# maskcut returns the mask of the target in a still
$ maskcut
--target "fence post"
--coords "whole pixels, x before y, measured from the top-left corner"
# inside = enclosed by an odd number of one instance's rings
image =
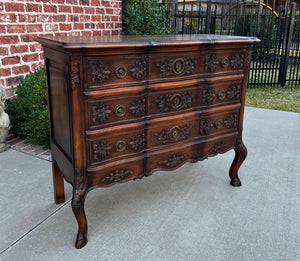
[[[291,5],[291,9],[289,18],[288,23],[285,41],[285,53],[282,73],[281,78],[281,86],[284,87],[286,82],[287,71],[289,59],[291,45],[293,33],[294,26],[295,20],[296,7],[296,3],[294,1]]]
[[[210,33],[211,17],[211,0],[208,0],[207,3],[207,9],[206,24],[205,33],[208,34]]]

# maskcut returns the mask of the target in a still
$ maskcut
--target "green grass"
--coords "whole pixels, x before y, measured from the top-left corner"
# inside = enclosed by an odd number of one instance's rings
[[[278,110],[296,112],[300,113],[300,88],[289,87],[283,88],[277,87],[279,88],[248,88],[246,95],[246,106]]]

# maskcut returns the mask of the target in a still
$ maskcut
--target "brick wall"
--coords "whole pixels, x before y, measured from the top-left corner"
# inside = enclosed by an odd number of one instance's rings
[[[122,0],[37,0],[18,0],[14,1],[8,0],[0,0],[0,85],[5,86],[8,98],[13,95],[12,91],[10,87],[18,84],[18,78],[43,65],[43,54],[41,46],[32,40],[37,36],[56,35],[70,35],[87,36],[116,34],[122,28],[121,19],[121,8]]]

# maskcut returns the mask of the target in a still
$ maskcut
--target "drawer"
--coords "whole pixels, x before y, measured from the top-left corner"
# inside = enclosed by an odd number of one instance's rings
[[[88,169],[87,176],[88,187],[94,188],[97,187],[106,187],[111,186],[117,183],[122,183],[139,178],[144,177],[144,157],[137,157],[132,159],[115,162],[111,164],[104,165],[98,168],[93,168]]]
[[[145,149],[146,143],[146,136],[145,129],[143,124],[132,124],[128,125],[125,125],[121,127],[110,128],[109,130],[99,131],[86,137],[87,151],[87,165],[91,167],[100,164],[118,160],[122,159],[122,158],[135,156],[139,154],[142,154]]]
[[[234,111],[230,111],[219,113],[210,114],[210,113],[201,114],[199,125],[199,134],[201,137],[208,136],[213,136],[217,134],[232,132],[237,130],[239,123],[239,110],[232,110]]]
[[[147,76],[147,61],[145,55],[122,55],[116,56],[111,55],[109,56],[101,56],[91,57],[85,58],[84,64],[85,68],[85,78],[87,79],[85,82],[85,89],[94,88],[100,89],[104,86],[107,87],[107,85],[120,85],[124,86],[132,83],[146,80]]]
[[[121,95],[114,98],[102,97],[104,98],[96,98],[87,100],[86,105],[87,116],[86,121],[86,125],[88,129],[93,130],[91,129],[102,128],[107,127],[107,124],[120,122],[125,123],[141,117],[145,116],[146,112],[146,99],[144,94],[136,94],[132,95]]]

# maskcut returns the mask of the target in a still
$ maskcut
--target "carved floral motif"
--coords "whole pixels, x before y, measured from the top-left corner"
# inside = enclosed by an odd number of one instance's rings
[[[237,54],[234,54],[231,60],[231,67],[234,69],[242,69],[244,64],[244,54],[239,53],[235,53]]]
[[[111,111],[107,105],[103,103],[98,103],[100,104],[96,104],[91,107],[91,113],[92,121],[94,124],[97,123],[101,123],[105,121],[108,117],[111,112]]]
[[[217,56],[213,54],[208,54],[210,55],[205,55],[205,72],[215,72],[219,63],[218,60]]]
[[[101,62],[96,61],[94,62],[89,61],[89,67],[90,79],[93,84],[97,84],[102,83],[109,78],[109,76],[111,73],[109,69],[108,70],[108,66]]]
[[[242,140],[242,135],[240,132],[237,137],[236,144],[237,148],[239,151],[243,159],[245,159],[247,155],[247,149]]]
[[[228,88],[227,93],[227,97],[232,100],[234,100],[239,99],[240,95],[240,91],[241,87],[239,84],[236,84],[232,85]]]
[[[157,133],[156,134],[158,142],[159,145],[172,143],[175,142],[189,138],[190,134],[191,126],[189,125],[180,125],[182,126],[178,126],[167,128],[165,128]]]
[[[216,95],[214,90],[211,88],[206,88],[204,87],[202,91],[202,104],[206,104],[208,105],[212,103]]]
[[[143,132],[139,132],[141,133],[138,133],[131,138],[130,141],[131,148],[136,151],[140,151],[144,149],[145,147],[145,133]]]
[[[114,171],[108,174],[109,175],[105,177],[100,181],[105,182],[112,183],[116,183],[120,182],[125,178],[133,173],[133,171],[125,168],[123,170],[123,168],[121,169],[117,169]]]
[[[225,127],[229,129],[233,128],[237,128],[238,118],[238,117],[237,113],[232,113],[227,115],[223,122]]]
[[[159,164],[164,165],[165,165],[165,166],[170,168],[175,167],[182,163],[183,161],[186,157],[185,153],[184,155],[177,155],[173,154],[169,159],[163,160],[160,161]]]
[[[93,144],[93,157],[94,161],[100,161],[104,160],[109,157],[111,148],[112,148],[110,144],[106,141],[104,140],[97,143]]]
[[[80,68],[80,63],[78,62],[75,62],[71,63],[71,82],[72,88],[77,88],[79,87],[80,79],[80,74],[79,76]]]
[[[204,118],[200,119],[200,135],[204,136],[205,135],[209,135],[210,132],[213,126],[213,122],[209,119]]]
[[[131,105],[129,109],[130,109],[131,114],[132,114],[136,117],[140,117],[145,115],[146,109],[146,101],[145,97],[143,97],[135,100]]]
[[[160,96],[156,101],[156,102],[158,105],[158,110],[161,112],[165,112],[171,110],[178,110],[188,108],[190,108],[192,103],[192,94],[189,92],[181,92],[183,93],[172,94],[168,94]]]
[[[131,73],[133,77],[137,80],[141,80],[145,79],[146,76],[147,66],[146,60],[138,60],[140,61],[136,61],[133,66],[130,70]]]
[[[217,142],[219,143],[215,143],[209,151],[211,154],[215,154],[222,153],[226,152],[230,146],[227,144],[223,142]]]
[[[162,78],[163,77],[167,76],[186,75],[190,75],[194,73],[194,67],[196,63],[194,59],[187,57],[183,57],[185,58],[174,58],[176,59],[170,58],[165,60],[162,64],[158,65],[160,69]]]

